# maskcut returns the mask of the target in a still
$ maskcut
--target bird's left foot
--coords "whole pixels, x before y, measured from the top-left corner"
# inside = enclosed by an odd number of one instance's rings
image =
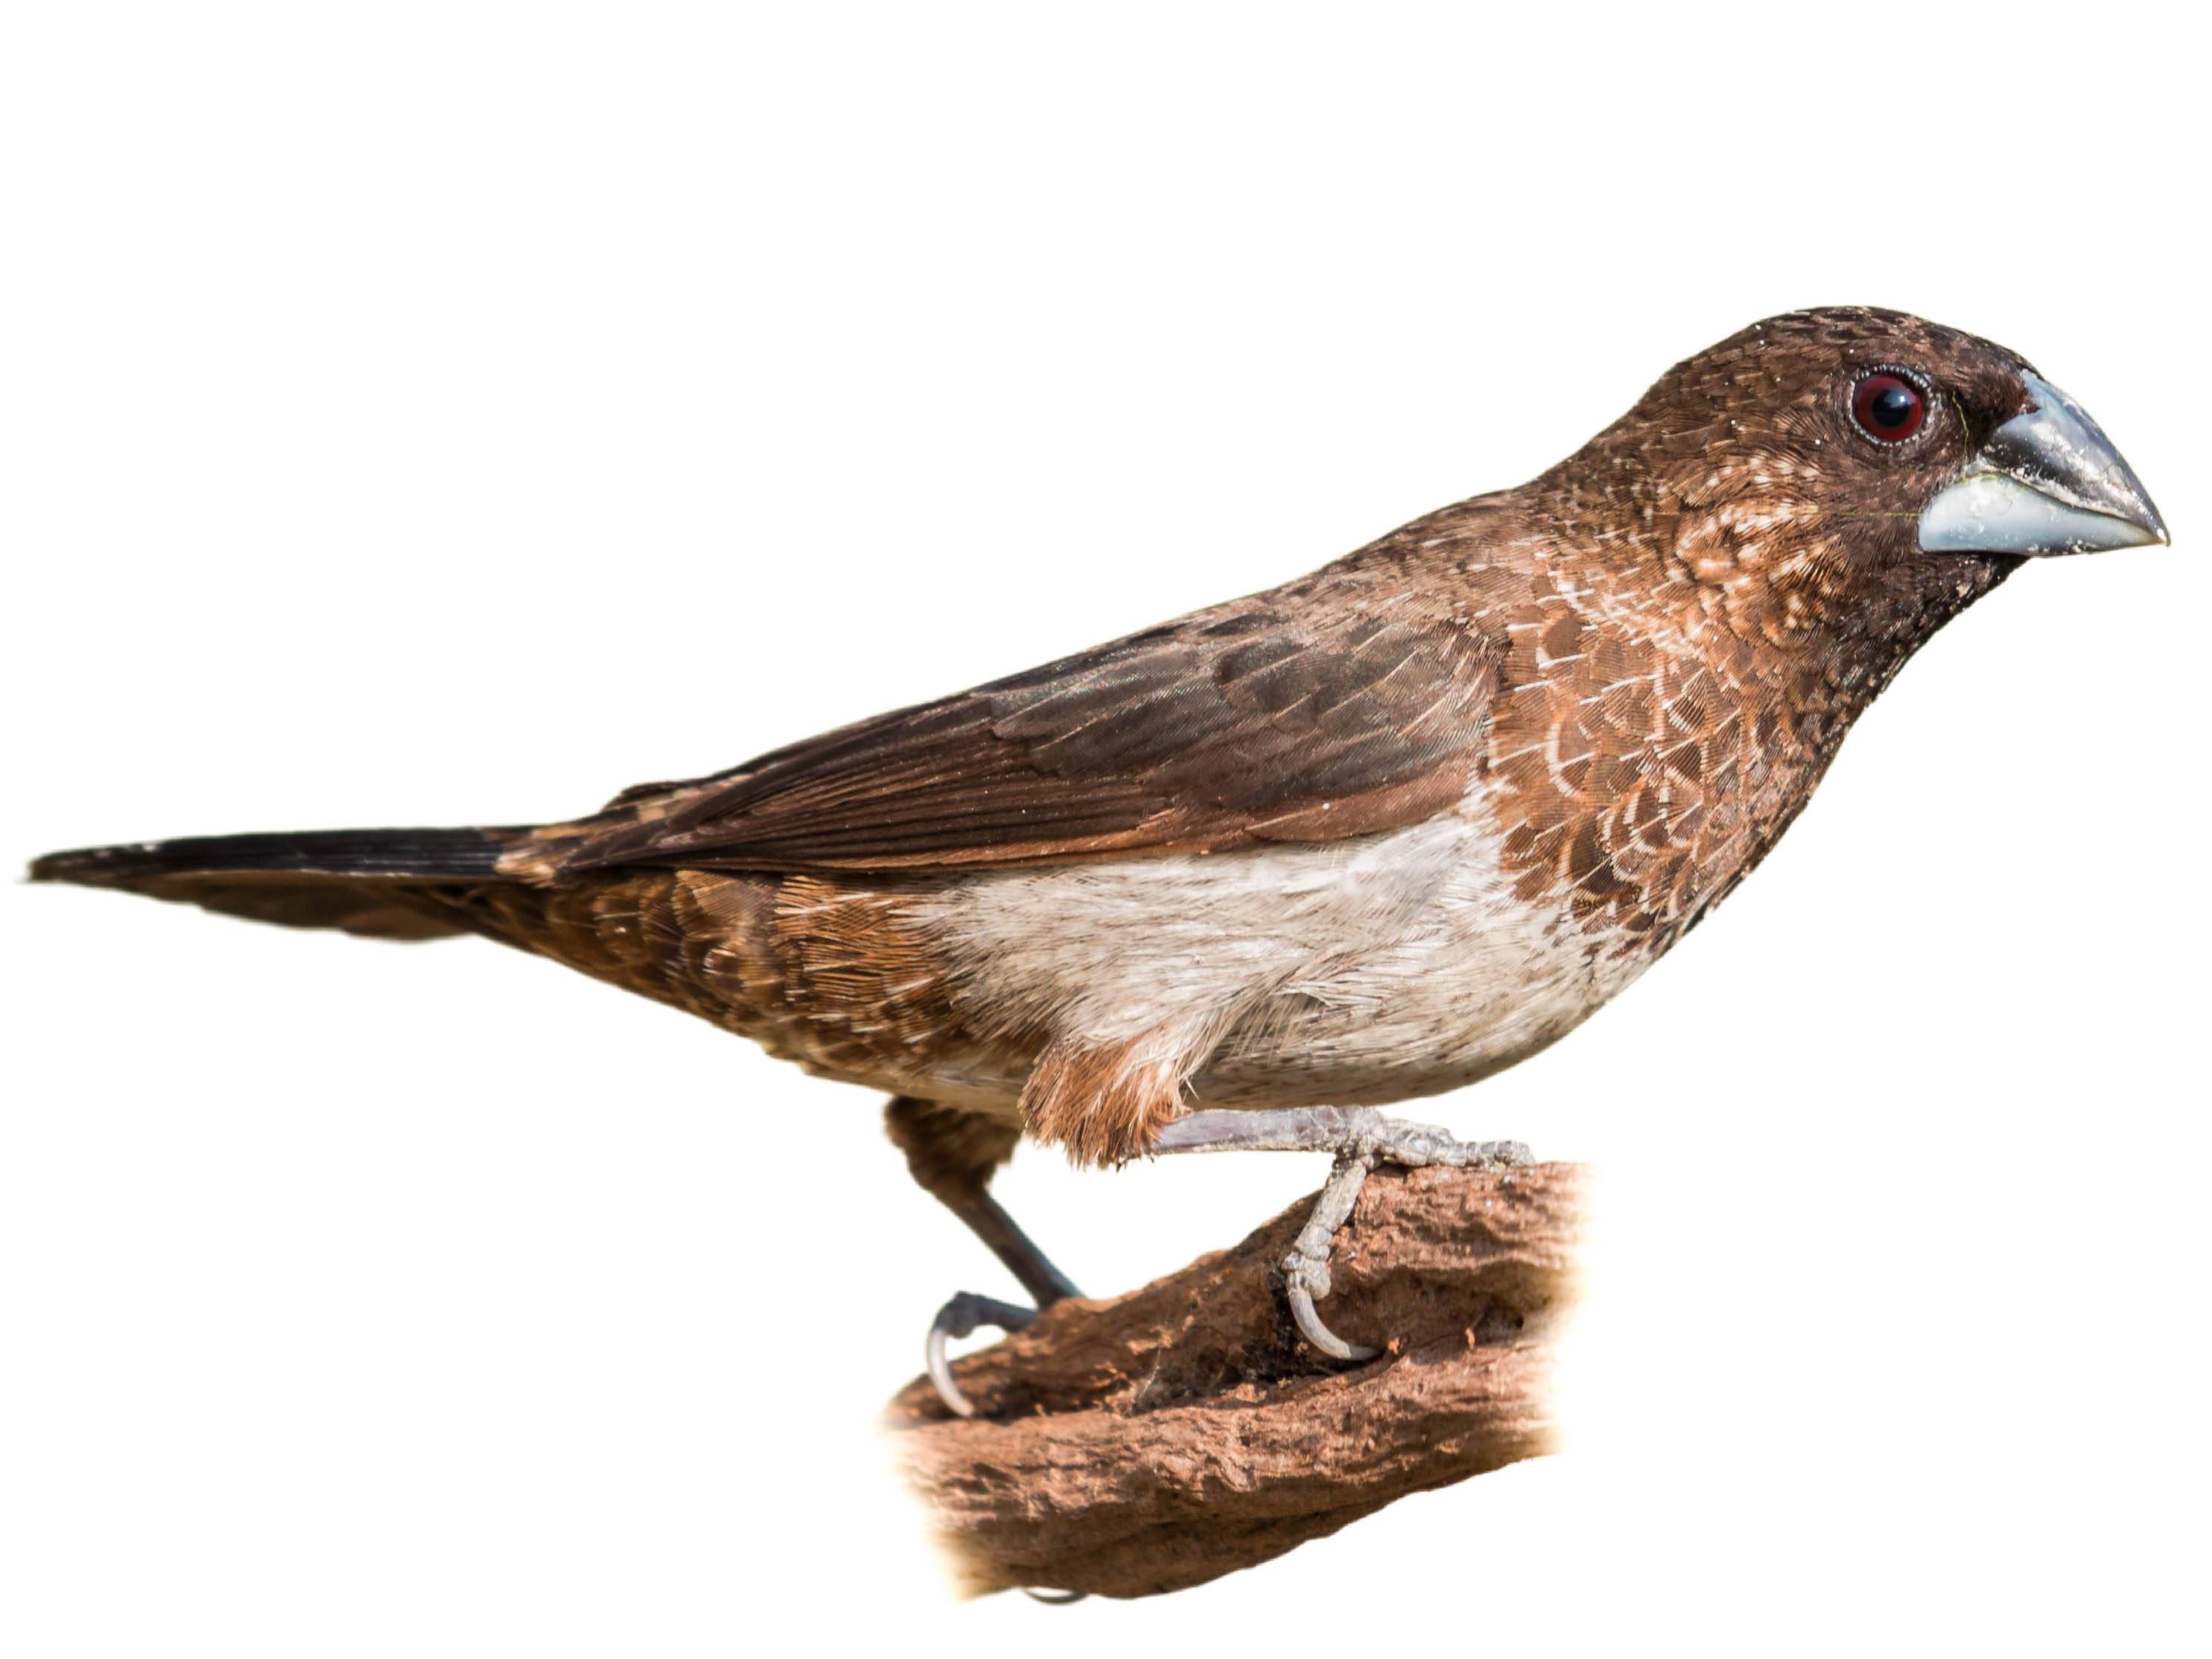
[[[963,1291],[947,1300],[933,1322],[926,1343],[926,1370],[945,1406],[960,1418],[974,1417],[975,1407],[957,1384],[951,1371],[947,1349],[949,1340],[966,1337],[986,1327],[1010,1333],[1026,1328],[1038,1317],[1038,1310]]]
[[[1339,1360],[1364,1361],[1377,1357],[1381,1350],[1345,1342],[1321,1321],[1314,1303],[1331,1291],[1329,1260],[1334,1237],[1349,1218],[1367,1176],[1379,1163],[1413,1168],[1438,1166],[1492,1169],[1532,1163],[1527,1146],[1513,1141],[1464,1142],[1437,1127],[1400,1121],[1365,1108],[1304,1108],[1268,1111],[1209,1110],[1193,1113],[1167,1126],[1151,1150],[1157,1153],[1245,1150],[1328,1151],[1336,1154],[1336,1163],[1304,1228],[1281,1261],[1291,1311],[1300,1332],[1316,1349]]]

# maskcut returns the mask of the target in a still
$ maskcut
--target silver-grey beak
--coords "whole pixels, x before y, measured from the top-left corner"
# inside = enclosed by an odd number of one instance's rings
[[[1998,426],[1964,477],[1938,493],[1918,520],[1918,546],[1929,552],[1984,552],[2041,555],[2093,551],[2169,542],[2166,526],[2140,482],[2093,420],[2074,400],[2030,371],[2021,376],[2036,406]]]

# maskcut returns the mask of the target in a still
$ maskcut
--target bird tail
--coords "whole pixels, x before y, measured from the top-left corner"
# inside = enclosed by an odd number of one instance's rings
[[[441,900],[457,890],[507,881],[496,864],[501,852],[520,833],[508,829],[459,828],[330,830],[204,837],[64,851],[37,859],[29,867],[29,879],[114,888],[279,925],[332,928],[368,936],[416,939],[471,932]]]

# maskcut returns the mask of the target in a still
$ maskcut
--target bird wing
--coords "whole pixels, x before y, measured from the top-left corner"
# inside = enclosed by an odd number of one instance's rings
[[[1459,801],[1477,765],[1504,656],[1504,641],[1437,606],[1417,611],[1402,594],[1336,605],[1285,601],[1280,593],[1237,601],[941,700],[887,714],[781,750],[711,778],[628,790],[597,817],[540,830],[502,860],[502,868],[540,880],[625,864],[762,870],[920,870],[998,866],[1168,850],[1221,850],[1261,842],[1326,842],[1418,823]]]

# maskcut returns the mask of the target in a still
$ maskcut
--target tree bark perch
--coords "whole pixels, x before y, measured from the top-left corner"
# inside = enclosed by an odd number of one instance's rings
[[[1314,1354],[1291,1327],[1277,1267],[1311,1206],[1303,1200],[1239,1243],[1117,1299],[1057,1304],[1028,1329],[956,1364],[957,1380],[982,1415],[963,1421],[946,1411],[924,1378],[908,1385],[888,1407],[885,1423],[964,1589],[974,1595],[1023,1585],[1127,1598],[1186,1588],[1277,1556],[1402,1498],[1556,1449],[1554,1340],[1572,1304],[1588,1222],[1589,1170],[1579,1165],[1548,1164],[1507,1170],[1377,1170],[1337,1240],[1324,1317],[1348,1339],[1389,1344],[1381,1359],[1346,1368]]]

